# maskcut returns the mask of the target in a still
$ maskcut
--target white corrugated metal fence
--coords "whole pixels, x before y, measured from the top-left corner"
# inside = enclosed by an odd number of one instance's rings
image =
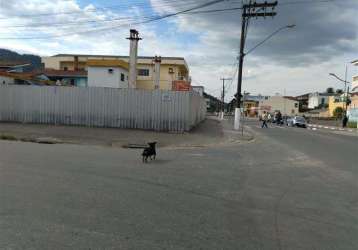
[[[85,88],[58,87],[50,86],[46,87],[14,85],[0,86],[0,121],[14,122],[69,125],[78,125],[96,127],[130,128],[155,130],[162,131],[187,131],[205,119],[206,107],[204,98],[193,92],[179,92],[175,91],[123,89],[89,87]]]

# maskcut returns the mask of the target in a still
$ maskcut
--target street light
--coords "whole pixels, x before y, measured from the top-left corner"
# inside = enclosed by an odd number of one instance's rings
[[[239,63],[238,83],[237,90],[237,107],[235,110],[234,127],[236,131],[240,126],[240,119],[241,115],[240,110],[241,93],[242,79],[243,61],[245,56],[249,54],[257,48],[273,37],[275,35],[281,31],[285,29],[291,29],[295,27],[296,27],[295,23],[290,25],[286,25],[282,27],[281,27],[272,33],[259,43],[245,53],[246,52],[243,52],[245,44],[245,36],[242,36],[241,46],[240,50]]]
[[[257,48],[270,39],[275,35],[281,31],[285,29],[291,29],[297,26],[294,24],[291,25],[287,25],[282,27],[278,29],[272,33],[259,43],[252,48],[247,51],[244,55],[245,56],[247,55]]]
[[[348,104],[347,106],[348,92],[347,83],[351,84],[347,80],[347,66],[346,64],[345,74],[345,78],[344,80],[339,77],[335,74],[333,73],[329,73],[329,75],[344,83],[344,91],[346,96],[345,97],[345,115],[347,115],[347,108]]]

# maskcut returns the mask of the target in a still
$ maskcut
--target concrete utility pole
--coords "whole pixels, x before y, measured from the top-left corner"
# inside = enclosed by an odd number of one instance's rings
[[[160,87],[160,71],[161,61],[162,61],[160,56],[155,56],[154,63],[154,87],[155,89],[159,89]]]
[[[232,78],[221,78],[222,82],[222,108],[221,112],[220,119],[224,119],[225,107],[225,81],[232,80]]]
[[[236,98],[237,102],[235,112],[235,120],[234,127],[237,131],[240,127],[240,122],[241,114],[240,110],[241,102],[242,76],[243,72],[243,65],[245,53],[244,52],[249,19],[253,17],[264,17],[264,18],[269,16],[274,17],[277,13],[273,11],[277,3],[277,1],[269,3],[267,2],[262,3],[258,3],[254,2],[254,3],[250,0],[249,4],[244,4],[242,14],[242,26],[241,31],[240,50],[239,59],[238,80]],[[271,11],[266,9],[271,8]]]
[[[137,74],[137,66],[138,46],[138,41],[143,39],[139,37],[139,33],[137,30],[133,29],[131,29],[130,32],[130,37],[126,39],[130,40],[130,45],[129,64],[129,87],[132,88],[136,88]]]

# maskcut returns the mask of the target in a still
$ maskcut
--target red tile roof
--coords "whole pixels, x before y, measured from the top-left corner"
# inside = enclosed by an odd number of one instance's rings
[[[12,61],[1,61],[0,59],[0,67],[10,67],[21,66],[30,65],[30,64],[26,62],[14,61],[10,62]]]
[[[87,71],[83,71],[77,70],[79,71],[65,70],[45,69],[43,70],[38,73],[43,74],[49,77],[87,77]]]

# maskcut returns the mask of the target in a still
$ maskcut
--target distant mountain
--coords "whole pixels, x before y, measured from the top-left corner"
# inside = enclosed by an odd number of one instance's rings
[[[20,54],[16,52],[9,50],[0,48],[0,62],[9,62],[28,63],[32,65],[28,67],[27,66],[26,71],[30,71],[42,68],[41,59],[39,56],[30,54]]]

